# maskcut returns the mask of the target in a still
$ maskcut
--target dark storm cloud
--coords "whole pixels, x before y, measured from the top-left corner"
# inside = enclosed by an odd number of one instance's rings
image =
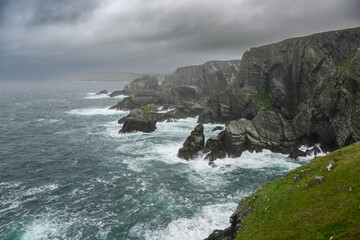
[[[27,0],[9,1],[1,2],[0,19],[0,78],[49,78],[73,72],[96,71],[172,72],[179,66],[197,64],[213,59],[239,59],[244,51],[251,47],[269,43],[287,38],[309,34],[317,32],[358,26],[360,22],[359,9],[359,1],[323,0],[312,1],[308,0],[275,0],[271,1],[249,0],[179,0],[175,1],[167,0],[77,0]]]
[[[28,22],[29,26],[35,25],[54,24],[73,24],[81,20],[85,21],[92,13],[98,6],[98,2],[94,0],[60,0],[38,0],[34,1],[32,6],[34,10],[32,18]]]

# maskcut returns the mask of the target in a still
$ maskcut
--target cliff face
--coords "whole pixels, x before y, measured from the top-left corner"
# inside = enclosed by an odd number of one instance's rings
[[[206,102],[210,96],[219,91],[225,90],[238,74],[240,60],[233,60],[231,61],[212,61],[196,66],[191,66],[179,68],[172,74],[166,77],[166,80],[157,88],[151,88],[151,91],[147,91],[146,94],[141,87],[140,91],[136,91],[140,87],[133,87],[131,92],[131,86],[135,84],[134,81],[128,87],[123,90],[123,94],[127,93],[130,96],[111,108],[120,109],[133,109],[138,108],[149,103],[166,106],[175,107],[182,105],[191,106],[192,105],[196,106],[197,114],[199,114],[198,109],[199,107],[204,108]]]
[[[288,119],[293,119],[299,111],[299,106],[309,98],[313,96],[315,88],[319,82],[338,66],[351,57],[360,45],[360,28],[351,29],[317,34],[305,37],[296,38],[285,40],[281,42],[260,47],[254,48],[244,53],[240,66],[239,73],[234,82],[225,92],[217,94],[210,99],[208,103],[208,108],[201,117],[202,122],[211,122],[235,120],[244,117],[250,119],[254,117],[259,109],[259,105],[252,99],[246,98],[245,96],[253,93],[266,95],[269,99],[269,105]]]
[[[360,143],[358,142],[349,146],[333,152],[326,156],[316,158],[307,164],[292,171],[279,180],[268,182],[249,197],[242,199],[237,208],[230,218],[230,227],[224,230],[215,230],[206,240],[275,239],[358,239],[360,232],[359,228],[360,220],[359,210],[360,182],[359,172],[360,168]]]
[[[175,72],[170,75],[166,76],[164,81],[161,86],[163,89],[171,87],[177,87],[189,84],[193,84],[197,82],[203,75],[214,73],[222,69],[229,67],[234,64],[238,64],[241,60],[231,60],[229,61],[210,61],[205,63],[201,65],[193,66],[189,66],[178,68]]]
[[[239,156],[245,150],[255,150],[266,148],[280,152],[290,152],[290,149],[305,143],[309,144],[319,142],[323,145],[325,149],[332,150],[360,140],[360,127],[359,123],[360,115],[360,28],[312,35],[307,37],[286,40],[282,42],[250,50],[244,54],[239,73],[233,84],[223,92],[215,95],[208,101],[207,108],[198,119],[202,122],[224,122],[235,119],[242,119],[230,123],[224,132],[209,142],[207,149],[209,159],[214,159],[227,153],[233,156]]]

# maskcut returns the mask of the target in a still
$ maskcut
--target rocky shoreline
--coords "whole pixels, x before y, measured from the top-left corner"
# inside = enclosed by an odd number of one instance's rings
[[[110,109],[131,110],[130,114],[119,121],[123,126],[119,133],[137,131],[150,132],[156,130],[156,121],[174,121],[175,119],[199,116],[198,124],[185,141],[177,156],[188,161],[202,154],[211,166],[215,166],[216,159],[228,157],[239,157],[245,151],[260,151],[264,149],[286,154],[293,158],[310,154],[316,154],[321,150],[316,147],[305,152],[299,150],[299,146],[320,143],[324,151],[332,151],[356,142],[360,140],[360,27],[283,40],[277,43],[251,49],[243,54],[242,60],[222,61],[211,61],[202,65],[178,68],[173,74],[166,76],[165,81],[159,85],[156,78],[146,76],[134,80],[122,90],[112,92],[110,96],[120,94],[129,95]],[[250,212],[249,207],[255,199],[245,198],[239,205],[238,209],[231,218],[231,227],[224,230],[215,230],[207,239],[234,239],[239,230],[238,223]],[[203,130],[203,123],[226,123],[226,128],[215,137],[205,140]],[[170,109],[169,111],[158,111],[159,108]]]
[[[202,65],[178,68],[173,74],[166,76],[165,81],[159,85],[156,77],[145,76],[134,80],[122,90],[111,93],[110,95],[122,94],[129,95],[110,109],[131,110],[138,109],[148,104],[173,110],[166,112],[156,113],[158,121],[170,121],[181,118],[199,116],[198,123],[226,123],[226,128],[215,137],[207,140],[203,150],[210,162],[226,156],[239,157],[244,150],[257,151],[265,148],[277,152],[289,154],[293,158],[305,154],[297,150],[300,145],[320,143],[323,149],[330,151],[360,140],[360,98],[359,94],[360,62],[360,28],[341,30],[316,34],[304,37],[290,39],[253,49],[244,53],[242,60],[222,61],[211,61]],[[123,123],[128,116],[118,122]]]

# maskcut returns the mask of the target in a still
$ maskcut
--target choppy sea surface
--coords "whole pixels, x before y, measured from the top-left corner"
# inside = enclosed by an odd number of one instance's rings
[[[186,138],[196,125],[197,118],[188,118],[172,123],[158,122],[156,132],[148,133],[117,134],[122,125],[117,125],[117,120],[126,115],[126,111],[107,110],[124,96],[114,98],[94,95],[98,91],[104,89],[111,91],[124,88],[124,83],[110,82],[43,82],[1,86],[0,94],[0,239],[164,239],[168,240],[193,239],[204,239],[215,229],[220,229],[229,226],[229,218],[240,200],[251,193],[268,180],[279,178],[289,171],[307,162],[310,158],[294,161],[281,154],[275,154],[267,150],[257,153],[244,152],[241,158],[216,160],[217,168],[210,167],[201,157],[191,161],[185,161],[177,157],[177,152]],[[206,139],[219,133],[210,131],[217,125],[205,124]]]

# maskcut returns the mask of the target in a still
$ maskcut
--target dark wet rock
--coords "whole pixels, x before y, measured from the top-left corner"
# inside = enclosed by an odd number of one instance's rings
[[[293,182],[295,183],[299,181],[300,179],[301,181],[301,177],[298,175],[297,174],[294,178],[294,181]]]
[[[219,156],[223,158],[225,154],[231,157],[237,157],[241,156],[242,152],[246,150],[253,151],[259,151],[265,148],[277,152],[286,153],[290,149],[297,146],[297,140],[298,138],[291,124],[278,114],[268,111],[260,111],[255,118],[251,121],[243,118],[236,121],[232,121],[226,126],[225,130],[221,132],[214,138],[208,140],[209,144],[207,144],[206,151],[209,152],[207,156],[209,160],[215,159]]]
[[[132,110],[123,122],[123,126],[119,133],[127,133],[131,132],[138,131],[149,133],[150,132],[155,131],[156,127],[157,117],[157,106],[153,105],[146,105],[137,110]]]
[[[213,138],[211,138],[206,141],[205,150],[205,151],[207,154],[205,158],[205,159],[209,160],[209,164],[211,165],[215,164],[212,162],[217,159],[221,159],[226,157],[226,151],[225,146],[223,141],[224,139],[224,132],[220,132],[218,135]]]
[[[290,150],[290,152],[289,157],[295,159],[299,157],[303,157],[307,156],[307,153],[303,151],[299,150],[299,148],[297,147],[292,147]]]
[[[169,118],[170,119],[166,120],[166,123],[170,123],[179,122],[175,119]]]
[[[191,135],[187,137],[186,141],[184,142],[183,146],[178,152],[178,157],[188,160],[193,158],[197,156],[202,149],[203,151],[204,145],[204,129],[202,124],[198,124],[191,133]]]
[[[195,117],[199,115],[202,111],[203,110],[203,106],[197,103],[191,102],[184,102],[186,103],[178,104],[173,110],[163,113],[159,113],[158,116],[158,121],[165,121],[169,119],[178,119],[190,117]]]
[[[220,129],[220,131],[224,129],[222,126],[218,126],[212,129],[213,133],[215,131],[219,131]]]
[[[108,91],[106,90],[102,90],[97,93],[95,94],[97,95],[108,94]]]
[[[110,97],[113,97],[123,95],[130,95],[131,93],[131,92],[124,90],[116,90],[109,94]]]

